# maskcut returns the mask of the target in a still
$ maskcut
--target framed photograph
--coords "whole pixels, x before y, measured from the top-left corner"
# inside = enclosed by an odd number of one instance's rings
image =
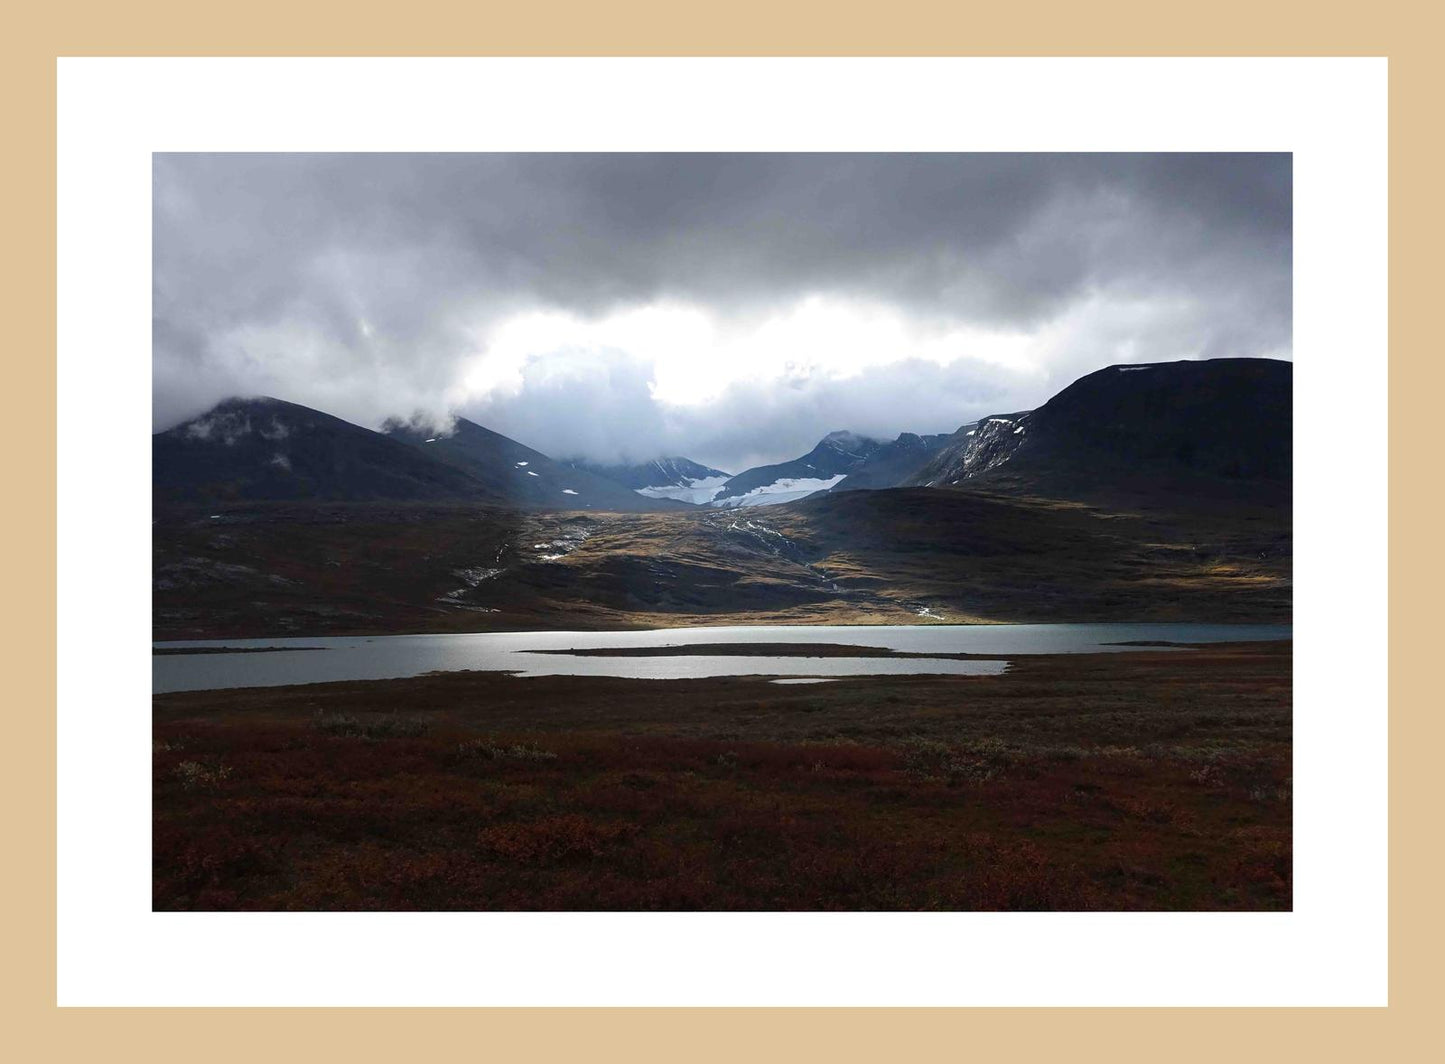
[[[482,1005],[507,1052],[525,1052],[541,1007],[587,1008],[559,1058],[643,1039],[645,1057],[690,1043],[719,1058],[775,1034],[777,1054],[935,1052],[976,1028],[1004,1050],[1021,1006],[1054,1009],[1028,1059],[1136,1021],[1215,1053],[1258,1017],[1301,1046],[1298,1006],[1371,1007],[1321,1040],[1325,1059],[1380,1042],[1405,951],[1387,933],[1401,906],[1387,816],[1419,816],[1401,786],[1400,654],[1390,655],[1390,460],[1418,460],[1388,369],[1391,267],[1390,206],[1400,218],[1398,58],[1159,58],[1178,47],[991,49],[901,43],[890,58],[728,44],[571,42],[591,21],[458,58],[409,42],[229,58],[52,48],[55,210],[54,368],[53,478],[56,633],[37,695],[56,706],[52,821],[36,840],[56,868],[48,982],[33,1015],[73,1031],[76,1008],[142,1008],[249,1053],[283,1023],[320,1037],[347,1006],[362,1057],[406,1046],[420,1006],[460,1040]]]

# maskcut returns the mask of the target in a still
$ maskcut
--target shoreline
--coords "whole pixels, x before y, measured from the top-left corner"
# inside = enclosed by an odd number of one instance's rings
[[[265,631],[254,634],[197,635],[160,637],[153,630],[152,649],[190,643],[221,643],[227,640],[292,639],[369,639],[402,636],[437,636],[576,633],[585,634],[691,631],[708,629],[813,627],[830,628],[974,628],[1020,626],[1107,625],[1192,625],[1268,627],[1292,627],[1292,618],[1268,617],[1220,620],[1189,618],[1130,617],[1122,619],[1093,617],[1039,620],[901,621],[824,621],[808,618],[777,620],[742,617],[713,623],[659,625],[651,624],[559,627],[539,625],[510,628],[454,629],[450,628],[316,632],[305,633]],[[1140,645],[1135,642],[1108,645]]]

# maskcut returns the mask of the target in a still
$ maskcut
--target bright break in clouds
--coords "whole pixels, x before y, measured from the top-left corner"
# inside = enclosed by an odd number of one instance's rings
[[[227,396],[270,394],[374,427],[395,414],[442,423],[456,412],[550,454],[608,462],[679,453],[727,470],[792,457],[835,428],[879,436],[948,431],[982,415],[1035,407],[1078,376],[1111,363],[1233,356],[1291,356],[1291,161],[1289,155],[862,154],[170,155],[154,157],[154,428],[165,428]]]

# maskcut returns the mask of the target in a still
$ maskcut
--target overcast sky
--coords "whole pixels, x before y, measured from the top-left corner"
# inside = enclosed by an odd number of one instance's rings
[[[156,155],[154,159],[154,428],[164,429],[230,395],[275,395],[375,428],[388,416],[469,417],[551,455],[610,461],[679,453],[730,471],[798,455],[833,428],[890,438],[901,431],[945,432],[983,415],[1035,407],[1080,375],[1109,364],[1215,356],[1291,357],[1291,164],[1289,155],[567,155]]]

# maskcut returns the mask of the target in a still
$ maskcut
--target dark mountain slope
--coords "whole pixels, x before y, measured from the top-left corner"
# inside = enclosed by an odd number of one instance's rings
[[[602,465],[578,460],[567,463],[572,467],[586,470],[621,484],[633,490],[670,487],[691,488],[696,481],[717,478],[728,479],[732,474],[711,468],[681,456],[671,456],[640,463],[620,465]]]
[[[384,429],[392,439],[410,446],[433,460],[459,470],[477,482],[488,495],[514,505],[531,508],[642,511],[679,508],[686,504],[643,497],[629,488],[590,471],[558,462],[538,451],[466,419],[458,418],[450,434],[432,435],[392,421]]]
[[[840,482],[828,490],[832,492],[866,489],[878,489],[898,486],[920,470],[927,461],[953,439],[951,434],[920,435],[912,433],[903,433],[895,440],[882,446],[862,464],[857,466]]]
[[[199,503],[272,500],[428,500],[486,498],[481,486],[459,471],[437,462],[392,439],[321,412],[268,397],[226,400],[205,414],[152,437],[152,479],[155,502]]]
[[[964,430],[910,480],[911,484],[944,487],[971,484],[1072,498],[1123,492],[1195,492],[1288,497],[1292,463],[1292,363],[1262,359],[1221,359],[1110,367],[1081,378],[1035,411],[987,418]]]

